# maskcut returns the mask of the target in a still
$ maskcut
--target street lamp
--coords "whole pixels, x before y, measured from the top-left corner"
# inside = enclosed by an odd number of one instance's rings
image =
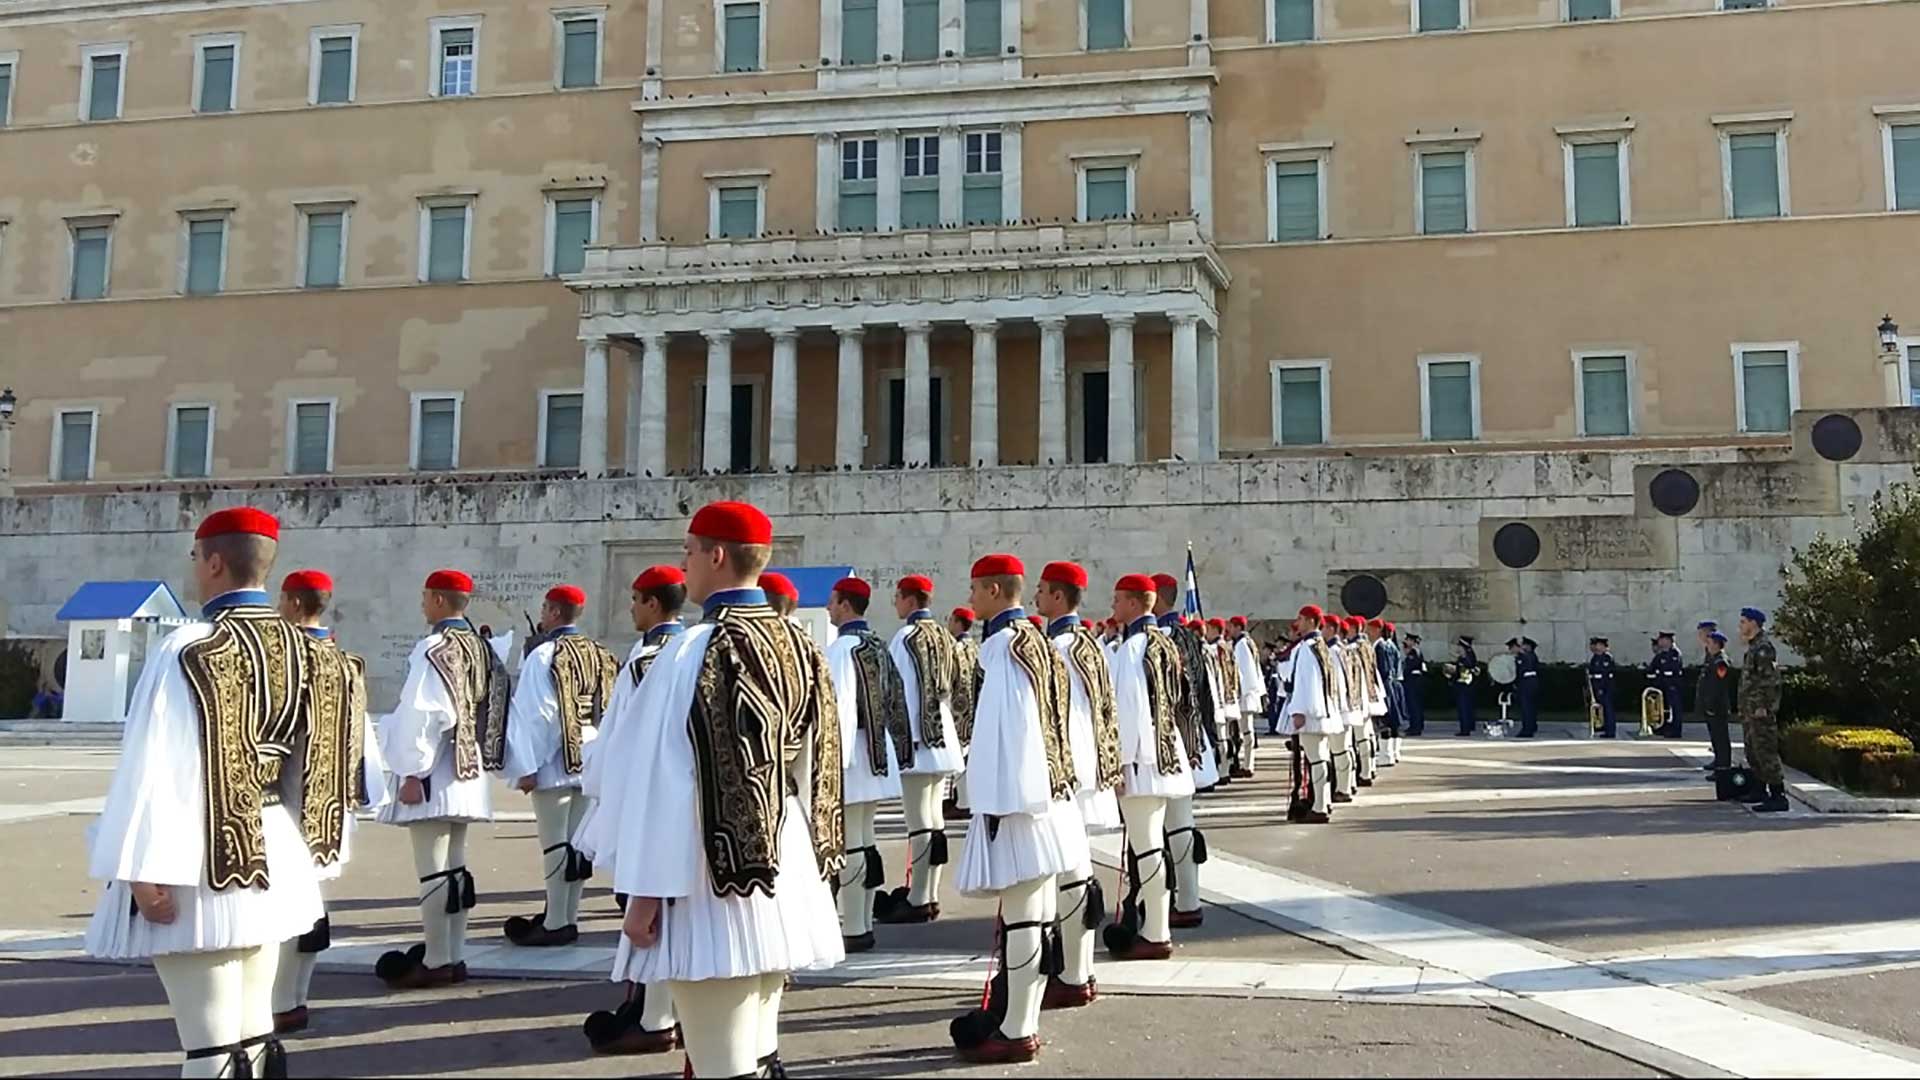
[[[1884,404],[1891,407],[1901,407],[1912,405],[1910,384],[1903,353],[1903,344],[1899,335],[1899,328],[1888,315],[1883,317],[1877,328],[1880,346],[1880,364],[1883,375]]]
[[[1892,321],[1890,314],[1884,316],[1877,328],[1881,345],[1883,352],[1897,352],[1899,347],[1899,326]],[[0,409],[5,407],[6,398],[0,396]]]
[[[10,423],[14,416],[18,400],[12,388],[7,386],[4,390],[0,390],[0,422]]]
[[[11,437],[18,400],[10,386],[0,391],[0,497],[12,496],[13,492],[11,476]]]

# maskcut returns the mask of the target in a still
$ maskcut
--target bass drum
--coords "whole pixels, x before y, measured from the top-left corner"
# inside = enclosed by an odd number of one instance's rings
[[[1515,657],[1510,653],[1500,653],[1491,658],[1486,665],[1490,677],[1495,684],[1502,686],[1512,686],[1517,680],[1517,668]]]

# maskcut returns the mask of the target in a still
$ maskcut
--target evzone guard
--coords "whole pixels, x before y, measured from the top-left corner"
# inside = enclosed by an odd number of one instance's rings
[[[972,636],[973,625],[978,621],[976,614],[967,606],[958,606],[950,613],[947,625],[955,640],[959,675],[955,679],[952,697],[952,712],[955,726],[962,748],[963,760],[971,744],[977,688],[979,680],[979,644]],[[966,773],[964,768],[952,778],[951,788],[942,808],[943,818],[959,818],[965,816],[967,808]]]
[[[658,565],[646,568],[632,583],[630,612],[634,629],[640,635],[621,668],[597,738],[585,745],[580,789],[590,806],[575,835],[575,845],[586,858],[597,860],[602,871],[611,871],[611,851],[600,852],[586,845],[608,776],[605,761],[620,758],[615,746],[616,731],[631,731],[645,725],[637,720],[619,726],[649,669],[684,629],[679,620],[687,595],[684,573],[677,567]],[[627,981],[625,997],[617,1009],[596,1011],[586,1018],[582,1029],[595,1052],[605,1054],[645,1054],[669,1052],[681,1045],[670,994],[664,984],[646,985]],[[624,895],[615,897],[624,906]]]
[[[964,769],[965,758],[952,715],[953,687],[960,675],[958,654],[953,637],[935,620],[929,608],[934,586],[930,578],[916,574],[900,579],[895,592],[895,613],[906,622],[892,637],[889,650],[904,685],[914,758],[902,772],[901,787],[909,850],[908,884],[877,898],[875,915],[880,923],[907,924],[931,922],[939,917],[939,882],[949,854],[941,807],[946,780]]]
[[[1356,711],[1350,689],[1346,651],[1339,640],[1344,624],[1338,615],[1324,614],[1319,621],[1320,635],[1326,650],[1329,665],[1325,690],[1329,707],[1340,722],[1339,730],[1331,733],[1329,750],[1333,766],[1332,803],[1351,803],[1355,790],[1356,764],[1352,736],[1358,725],[1354,717]]]
[[[1238,730],[1240,751],[1237,758],[1238,778],[1251,779],[1256,775],[1257,730],[1256,721],[1264,714],[1266,681],[1253,640],[1248,632],[1248,618],[1236,614],[1229,619],[1227,633],[1233,670],[1238,683],[1240,713]]]
[[[1179,656],[1182,679],[1181,715],[1183,739],[1197,792],[1208,790],[1219,782],[1217,714],[1207,660],[1207,648],[1200,634],[1185,624],[1171,609],[1178,596],[1178,583],[1170,574],[1154,576],[1156,613],[1160,631],[1171,639]],[[1166,810],[1166,843],[1173,869],[1173,910],[1170,924],[1176,929],[1202,926],[1203,914],[1200,906],[1199,867],[1208,859],[1204,837],[1195,825],[1192,794],[1169,797]]]
[[[105,886],[84,940],[87,954],[113,960],[151,960],[163,985],[184,1055],[183,1077],[286,1076],[285,1054],[276,1039],[272,999],[283,942],[310,931],[323,914],[319,871],[341,859],[357,781],[342,664],[323,660],[313,639],[278,615],[265,588],[277,550],[279,522],[266,513],[239,507],[213,513],[197,529],[191,553],[192,574],[206,621],[175,630],[150,655],[131,698],[119,762],[92,839],[88,872]]]
[[[465,942],[469,913],[476,904],[474,879],[465,862],[468,824],[492,820],[487,772],[502,769],[509,682],[500,658],[465,617],[474,587],[470,576],[456,570],[437,570],[426,579],[421,610],[431,631],[412,649],[398,707],[379,722],[379,740],[394,797],[377,814],[378,821],[408,828],[418,880],[424,942],[404,951],[388,951],[376,964],[375,973],[393,989],[439,988],[466,981]]]
[[[1293,740],[1306,775],[1307,797],[1303,800],[1297,787],[1289,809],[1289,820],[1311,824],[1325,824],[1330,822],[1336,740],[1344,737],[1348,726],[1335,698],[1344,678],[1338,662],[1321,631],[1325,615],[1317,605],[1307,605],[1300,610],[1292,625],[1295,640],[1281,681],[1289,688],[1282,712],[1281,733]]]
[[[1378,736],[1375,725],[1377,718],[1385,716],[1387,709],[1384,687],[1379,675],[1376,652],[1372,642],[1363,631],[1363,619],[1350,614],[1343,619],[1349,692],[1358,707],[1353,710],[1352,750],[1357,768],[1357,782],[1360,787],[1372,787],[1377,779]]]
[[[594,869],[591,860],[579,852],[573,842],[589,803],[580,791],[585,750],[596,738],[617,683],[619,661],[606,647],[582,633],[577,625],[588,599],[581,588],[562,584],[546,592],[539,625],[543,641],[524,658],[508,712],[502,773],[532,800],[544,879],[545,907],[538,917],[512,916],[503,928],[508,941],[522,947],[555,947],[573,944],[578,938],[577,922],[582,892]]]
[[[844,956],[830,885],[844,858],[838,711],[825,656],[800,627],[772,611],[755,581],[771,555],[772,527],[764,513],[745,503],[714,503],[694,514],[685,542],[687,595],[704,606],[704,621],[669,644],[623,709],[605,767],[623,782],[604,785],[585,842],[592,851],[611,854],[614,887],[629,897],[612,974],[615,981],[667,986],[677,1013],[692,1076],[781,1075],[777,1019],[788,972],[835,966]]]
[[[876,946],[873,929],[876,892],[886,881],[874,824],[880,805],[901,798],[901,770],[912,761],[912,741],[908,722],[905,688],[885,641],[873,632],[866,618],[872,591],[870,583],[852,576],[834,583],[827,612],[838,633],[825,652],[838,706],[844,814],[845,860],[837,884],[840,926],[846,953],[867,952]]]

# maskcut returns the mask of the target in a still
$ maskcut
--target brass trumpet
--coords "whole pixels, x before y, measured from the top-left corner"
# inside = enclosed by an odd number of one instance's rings
[[[1666,723],[1666,712],[1664,694],[1658,688],[1648,687],[1643,690],[1639,737],[1648,738],[1653,736],[1657,727],[1664,727]]]
[[[1591,680],[1583,680],[1583,686],[1588,704],[1588,712],[1591,732],[1594,736],[1598,736],[1603,732],[1605,724],[1604,712],[1594,693]]]

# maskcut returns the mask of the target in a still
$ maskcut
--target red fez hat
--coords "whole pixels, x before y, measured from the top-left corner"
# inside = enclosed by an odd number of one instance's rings
[[[689,534],[720,541],[754,545],[769,545],[772,541],[772,528],[770,520],[764,512],[747,503],[723,501],[706,505],[695,514],[688,529]]]
[[[1160,573],[1152,576],[1152,581],[1156,589],[1176,589],[1180,586],[1178,580],[1170,574]]]
[[[934,591],[933,581],[927,575],[913,574],[902,577],[898,583],[896,591],[901,592],[916,593],[930,597]]]
[[[680,568],[664,565],[655,565],[644,570],[634,581],[632,587],[633,591],[645,591],[663,586],[684,585],[686,579],[683,572]]]
[[[871,585],[864,580],[857,577],[848,576],[841,579],[833,584],[833,591],[846,596],[855,596],[865,599],[871,599]]]
[[[460,571],[443,569],[435,571],[428,576],[425,586],[428,590],[466,594],[471,594],[474,588],[472,580],[468,575]]]
[[[769,594],[781,596],[797,602],[799,598],[798,590],[789,578],[777,572],[766,572],[761,574],[758,583],[760,588]]]
[[[1363,620],[1356,615],[1347,615],[1341,620],[1344,627],[1349,630],[1358,630],[1363,624]]]
[[[1083,618],[1080,623],[1081,627],[1084,629],[1092,629],[1095,625],[1092,620]]]
[[[1045,619],[1041,616],[1036,614],[1032,614],[1027,616],[1029,622],[1038,628],[1045,629]]]
[[[1235,615],[1228,620],[1231,626],[1245,628],[1248,624],[1248,618],[1242,615]]]
[[[1135,573],[1125,575],[1118,579],[1115,586],[1115,591],[1137,593],[1155,593],[1155,586],[1154,579],[1146,575]]]
[[[1081,589],[1086,589],[1089,580],[1088,575],[1084,568],[1072,562],[1058,561],[1049,563],[1044,567],[1041,577],[1043,581],[1068,585]]]
[[[997,553],[983,556],[974,563],[969,576],[975,578],[1002,576],[1022,576],[1026,573],[1023,563],[1016,557],[1010,554]]]
[[[1324,619],[1324,611],[1317,605],[1309,604],[1302,607],[1298,613],[1298,617],[1318,621]]]
[[[1382,624],[1384,629],[1389,635],[1395,633],[1395,624],[1390,621],[1387,621]]]
[[[283,583],[281,591],[285,593],[306,592],[322,592],[331,593],[334,588],[333,580],[326,573],[316,570],[300,570],[289,574]]]
[[[576,607],[585,607],[587,598],[583,590],[575,586],[563,584],[552,588],[547,593],[545,598],[548,602]]]
[[[1371,628],[1384,630],[1386,625],[1382,619],[1376,617],[1366,621],[1366,625]]]
[[[195,532],[195,540],[206,539],[229,535],[254,535],[277,541],[280,529],[278,520],[272,515],[246,506],[217,511],[209,515]]]
[[[970,623],[978,620],[977,616],[972,608],[964,606],[960,606],[954,608],[950,614],[952,618],[960,619]]]
[[[1206,620],[1206,624],[1212,628],[1224,630],[1226,627],[1226,622],[1224,619],[1215,617]]]
[[[1320,621],[1320,625],[1323,630],[1328,629],[1339,629],[1343,625],[1341,620],[1338,616],[1332,615],[1323,615]]]

